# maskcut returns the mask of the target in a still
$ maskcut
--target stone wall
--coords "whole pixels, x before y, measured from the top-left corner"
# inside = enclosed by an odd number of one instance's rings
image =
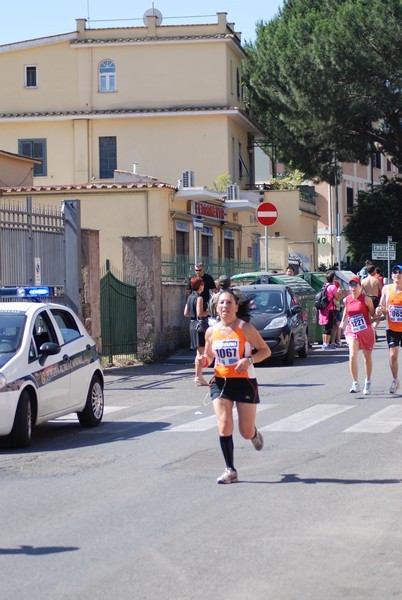
[[[100,352],[102,347],[101,336],[100,301],[100,267],[99,238],[99,231],[86,229],[81,229],[81,265],[82,287],[81,293],[82,309],[82,318],[84,325],[88,332],[95,340],[98,351]]]
[[[138,359],[158,361],[174,350],[185,346],[189,344],[188,328],[188,320],[184,318],[183,313],[185,303],[186,289],[185,283],[162,283],[161,262],[161,242],[160,237],[122,237],[123,267],[124,273],[135,278],[137,283],[137,303]]]

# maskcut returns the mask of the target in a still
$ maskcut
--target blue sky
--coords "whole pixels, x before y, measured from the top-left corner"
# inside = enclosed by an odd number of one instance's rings
[[[210,0],[156,0],[152,1],[142,0],[81,0],[16,0],[2,3],[0,25],[0,45],[23,40],[75,31],[75,18],[90,18],[90,24],[93,28],[116,26],[135,26],[143,24],[142,19],[144,12],[153,6],[160,11],[164,18],[164,24],[216,22],[216,12],[226,12],[228,22],[234,22],[236,31],[242,32],[242,41],[255,39],[255,23],[261,19],[267,22],[276,15],[283,2],[282,0]]]

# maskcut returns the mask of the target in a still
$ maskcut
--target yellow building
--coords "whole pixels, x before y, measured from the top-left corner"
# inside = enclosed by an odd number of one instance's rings
[[[184,172],[194,172],[193,185],[211,187],[216,177],[225,172],[229,173],[233,182],[244,188],[253,185],[253,138],[260,133],[247,115],[242,97],[241,63],[245,56],[239,35],[226,20],[226,13],[217,13],[217,23],[200,25],[164,25],[154,16],[147,17],[145,26],[101,29],[86,29],[86,19],[77,19],[77,31],[0,46],[0,66],[3,80],[0,101],[0,129],[3,149],[43,160],[35,169],[35,185],[80,184],[95,180],[113,179],[114,169],[131,171],[133,163],[138,163],[140,172],[156,176],[162,181],[176,184]]]
[[[254,141],[262,135],[248,116],[243,99],[241,64],[245,57],[240,36],[226,19],[226,13],[217,13],[217,23],[196,25],[166,25],[155,16],[147,16],[145,26],[98,29],[87,29],[85,19],[78,19],[74,32],[0,46],[0,67],[4,78],[0,99],[0,130],[3,150],[35,158],[33,187],[4,183],[2,195],[8,198],[31,195],[34,202],[60,204],[65,198],[81,199],[81,221],[84,228],[99,229],[101,262],[108,258],[116,267],[121,267],[121,238],[125,236],[161,236],[162,254],[174,257],[190,257],[216,263],[223,261],[248,261],[258,268],[260,263],[260,241],[265,231],[255,218],[255,211],[267,192],[254,191]],[[315,221],[300,208],[301,202],[298,195],[280,214],[280,236],[295,242],[316,240]],[[217,177],[227,172],[233,184],[226,196],[211,189]],[[272,266],[287,265],[287,248]]]

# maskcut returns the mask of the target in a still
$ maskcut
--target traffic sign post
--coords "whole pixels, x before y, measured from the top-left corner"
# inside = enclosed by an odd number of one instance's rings
[[[264,202],[259,205],[256,211],[256,217],[259,222],[260,223],[265,226],[265,270],[268,271],[268,226],[273,225],[276,221],[278,217],[278,212],[276,207],[272,203],[268,202]]]
[[[372,243],[372,260],[385,260],[389,259],[394,260],[396,259],[396,243],[383,243],[385,244],[377,243]]]

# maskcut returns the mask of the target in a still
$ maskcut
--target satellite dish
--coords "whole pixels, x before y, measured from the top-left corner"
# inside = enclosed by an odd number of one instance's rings
[[[146,10],[143,16],[143,21],[145,26],[149,25],[148,24],[148,16],[152,16],[156,17],[156,25],[161,25],[162,21],[162,13],[157,9],[153,7],[147,10]]]

